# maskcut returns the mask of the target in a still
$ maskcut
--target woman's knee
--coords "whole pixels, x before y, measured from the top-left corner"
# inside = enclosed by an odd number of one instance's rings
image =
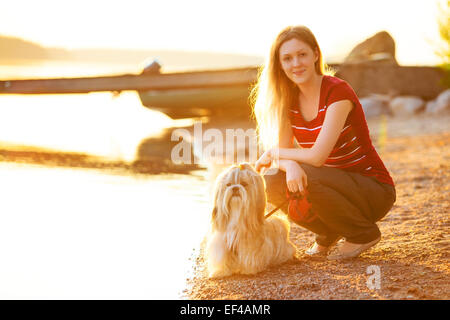
[[[305,171],[307,183],[307,189],[309,193],[316,193],[316,192],[320,193],[321,191],[322,185],[322,181],[321,177],[322,173],[319,168],[306,164],[301,164],[302,169]]]
[[[389,186],[384,189],[388,189],[386,191],[386,195],[383,199],[383,203],[382,204],[374,216],[374,222],[379,221],[384,218],[393,207],[395,203],[396,199],[396,192],[395,187],[391,186]]]
[[[307,179],[313,181],[319,181],[321,177],[328,174],[329,173],[324,171],[328,169],[329,168],[323,167],[317,167],[307,164],[302,163],[301,165],[300,163],[301,168],[303,169],[307,176]]]

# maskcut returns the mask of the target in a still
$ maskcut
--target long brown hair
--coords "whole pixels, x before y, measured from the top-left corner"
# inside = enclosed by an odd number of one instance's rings
[[[289,26],[284,29],[278,34],[271,47],[266,65],[262,66],[260,70],[257,83],[254,87],[251,94],[251,102],[253,105],[253,113],[257,121],[259,141],[265,149],[278,145],[278,139],[280,127],[284,125],[289,125],[287,113],[288,107],[296,103],[298,96],[298,88],[286,75],[281,66],[279,54],[279,49],[283,43],[292,39],[297,39],[307,44],[314,51],[318,54],[318,58],[315,64],[315,70],[320,75],[327,74],[331,74],[331,71],[327,70],[323,60],[323,56],[317,41],[310,29],[304,26]]]

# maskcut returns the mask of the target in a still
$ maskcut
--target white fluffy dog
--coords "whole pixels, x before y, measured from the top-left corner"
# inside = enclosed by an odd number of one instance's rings
[[[272,216],[265,220],[266,199],[264,179],[249,164],[245,163],[238,166],[233,166],[221,174],[216,181],[214,199],[214,208],[212,213],[211,228],[207,244],[207,251],[208,275],[213,278],[227,276],[235,273],[248,274],[255,274],[272,265],[277,265],[293,258],[295,251],[295,247],[289,240],[289,226],[288,221]]]

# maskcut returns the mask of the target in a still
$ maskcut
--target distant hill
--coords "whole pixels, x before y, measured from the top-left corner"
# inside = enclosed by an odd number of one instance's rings
[[[171,69],[187,69],[210,68],[249,66],[260,65],[263,61],[263,57],[246,55],[221,53],[168,50],[137,50],[115,49],[82,49],[68,50],[60,48],[47,48],[35,43],[18,38],[2,36],[0,34],[0,60],[6,61],[21,60],[67,60],[81,62],[132,64],[144,66],[144,62],[157,58],[163,66],[170,66]]]
[[[17,38],[11,37],[0,36],[0,59],[44,59],[48,58],[48,53],[46,49],[34,43]]]

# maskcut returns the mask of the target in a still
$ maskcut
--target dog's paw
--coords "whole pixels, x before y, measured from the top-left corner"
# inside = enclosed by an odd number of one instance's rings
[[[208,278],[211,279],[216,279],[226,277],[232,275],[232,272],[228,270],[214,270],[208,274]]]

